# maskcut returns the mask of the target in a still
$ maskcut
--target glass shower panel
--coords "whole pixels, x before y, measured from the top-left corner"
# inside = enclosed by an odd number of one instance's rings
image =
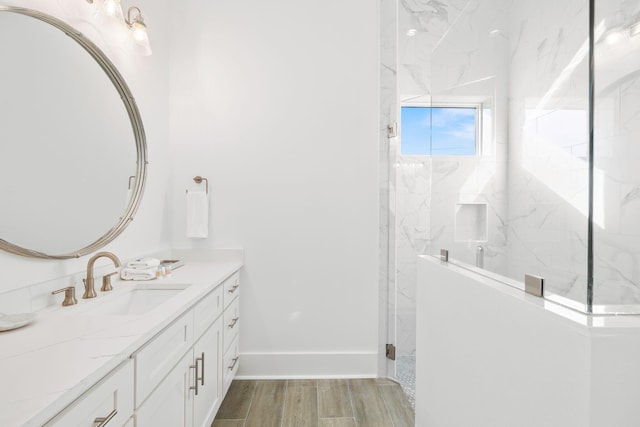
[[[543,0],[535,2],[513,1],[509,15],[510,28],[509,105],[508,228],[509,277],[522,282],[526,273],[541,276],[545,279],[545,297],[558,300],[585,311],[588,276],[589,166],[589,3],[585,0],[571,0],[560,2],[553,0]]]
[[[597,0],[595,10],[594,157],[594,219],[593,226],[594,248],[594,312],[639,312],[640,304],[640,168],[638,164],[640,157],[640,5],[639,1]]]
[[[587,0],[554,1],[470,0],[456,21],[449,29],[434,51],[432,65],[432,106],[461,103],[478,103],[482,110],[482,154],[475,157],[432,157],[432,182],[430,253],[437,254],[441,248],[449,249],[450,258],[475,265],[522,282],[526,273],[545,277],[545,296],[585,310],[587,289],[587,259],[589,204],[589,24],[589,4]]]

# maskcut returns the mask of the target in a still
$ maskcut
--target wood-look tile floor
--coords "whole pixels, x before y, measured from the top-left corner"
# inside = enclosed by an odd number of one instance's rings
[[[387,379],[339,379],[335,380],[276,380],[260,381],[238,380],[233,381],[217,415],[212,427],[414,427],[414,412],[399,384]]]

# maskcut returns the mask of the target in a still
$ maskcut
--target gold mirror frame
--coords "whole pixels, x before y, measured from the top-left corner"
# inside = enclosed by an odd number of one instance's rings
[[[12,12],[32,17],[51,25],[60,30],[80,45],[86,52],[90,54],[107,75],[120,95],[129,116],[135,139],[137,155],[135,180],[131,198],[123,215],[115,225],[93,243],[70,253],[58,254],[49,254],[15,245],[0,238],[0,249],[21,256],[44,259],[66,259],[77,258],[99,250],[119,236],[133,219],[138,208],[144,191],[148,161],[147,156],[146,138],[141,117],[133,96],[124,79],[115,66],[102,51],[99,47],[75,29],[66,23],[47,14],[30,9],[11,6],[0,6],[0,12]]]

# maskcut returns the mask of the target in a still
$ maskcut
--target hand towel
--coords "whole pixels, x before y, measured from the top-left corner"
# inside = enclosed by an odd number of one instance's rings
[[[208,194],[204,191],[187,191],[187,210],[186,214],[187,218],[187,238],[208,238],[208,232],[209,202]]]
[[[152,267],[156,267],[160,265],[160,260],[155,258],[139,258],[128,262],[127,267],[135,269],[147,269]]]
[[[126,280],[132,280],[136,281],[145,280],[151,280],[156,278],[157,272],[157,267],[153,267],[151,268],[143,269],[129,268],[125,268],[121,269],[120,273],[121,279]]]

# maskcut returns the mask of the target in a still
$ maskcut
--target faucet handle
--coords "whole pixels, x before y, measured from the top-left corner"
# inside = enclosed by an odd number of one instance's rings
[[[62,301],[62,306],[69,306],[77,304],[77,300],[75,296],[75,286],[71,286],[63,288],[53,291],[51,295],[56,294],[63,292],[65,292],[65,297],[63,303]]]
[[[102,286],[100,290],[103,292],[113,290],[113,288],[110,280],[113,275],[117,274],[117,271],[112,272],[112,273],[104,275],[102,279]]]

